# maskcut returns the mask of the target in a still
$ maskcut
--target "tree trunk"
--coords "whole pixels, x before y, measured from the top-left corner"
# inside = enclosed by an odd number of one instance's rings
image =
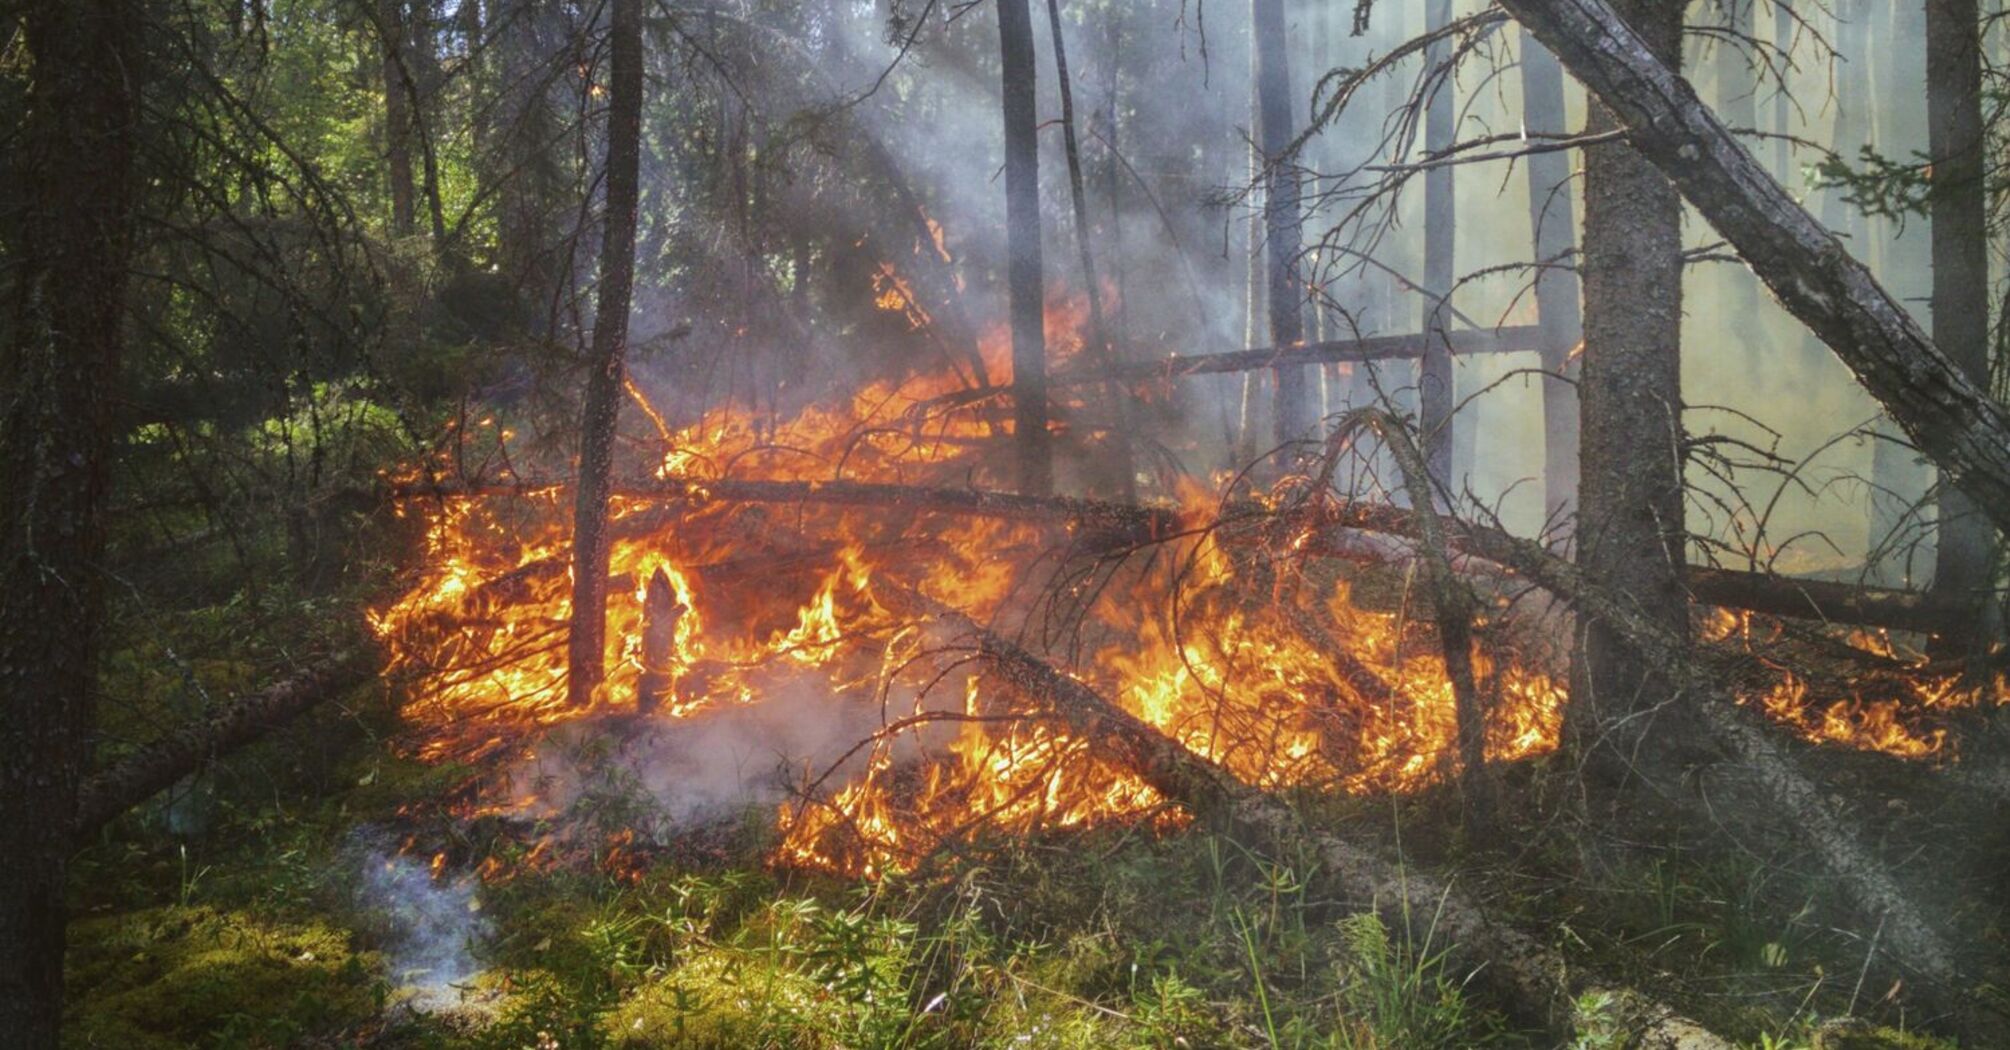
[[[392,233],[397,236],[409,236],[415,229],[415,186],[411,152],[412,128],[410,97],[401,52],[408,37],[402,0],[379,0],[376,12],[382,52],[382,74],[384,91],[388,187],[392,208]]]
[[[1531,223],[1537,267],[1534,289],[1542,345],[1545,512],[1548,520],[1559,521],[1574,509],[1578,473],[1579,419],[1576,346],[1583,335],[1577,259],[1569,256],[1576,244],[1576,222],[1569,154],[1559,151],[1534,154],[1526,159]],[[1567,126],[1561,67],[1554,55],[1523,30],[1521,66],[1525,126],[1530,133],[1566,134]]]
[[[0,979],[0,1026],[11,1046],[56,1047],[62,1014],[67,828],[91,752],[104,538],[102,518],[130,243],[133,147],[142,54],[134,38],[140,13],[119,0],[39,0],[21,12],[28,101],[13,148],[22,199],[5,220],[19,225],[10,240],[11,333],[0,357],[0,530],[0,799]]]
[[[1058,0],[1048,0],[1047,6],[1062,113],[1062,126],[1076,239],[1089,313],[1089,338],[1097,359],[1105,367],[1115,367],[1119,357],[1107,326],[1100,285],[1095,270],[1077,131],[1073,92]],[[1116,427],[1112,448],[1120,476],[1118,490],[1124,500],[1135,499],[1136,472],[1127,390],[1114,381],[1107,385]]]
[[[1925,0],[1929,156],[1931,160],[1932,339],[1968,380],[1985,389],[1989,381],[1989,275],[1987,241],[1989,226],[1985,173],[1980,16],[1976,0]],[[1979,605],[1993,584],[1994,530],[1963,489],[1945,484],[1938,495],[1939,530],[1933,587],[1938,594]]]
[[[1266,246],[1267,300],[1271,343],[1282,348],[1303,341],[1303,291],[1297,278],[1297,257],[1301,249],[1302,229],[1297,180],[1292,172],[1295,162],[1283,154],[1295,136],[1284,0],[1252,0],[1252,22],[1257,71],[1257,98],[1265,181],[1263,230]],[[1275,442],[1279,445],[1304,438],[1314,422],[1306,367],[1289,366],[1276,369],[1273,420]]]
[[[1043,264],[1038,177],[1035,50],[1028,0],[998,0],[1002,81],[1010,312],[1013,368],[1015,442],[1018,450],[1020,491],[1042,496],[1052,491],[1051,441],[1048,432],[1044,322]]]
[[[1424,257],[1423,263],[1425,291],[1420,327],[1427,341],[1419,377],[1420,426],[1424,453],[1433,483],[1446,489],[1456,484],[1453,474],[1453,414],[1455,394],[1455,372],[1450,347],[1444,340],[1455,273],[1454,166],[1440,165],[1425,172]],[[1425,112],[1425,146],[1428,154],[1436,155],[1449,148],[1454,142],[1454,81],[1448,71],[1430,90]],[[1427,31],[1439,30],[1451,20],[1451,0],[1430,0],[1426,10]],[[1450,48],[1442,39],[1426,49],[1425,65],[1432,70],[1449,60]]]
[[[632,289],[639,190],[640,117],[643,87],[640,0],[611,0],[610,88],[604,236],[599,265],[599,284],[583,416],[574,519],[574,573],[568,655],[567,700],[575,706],[589,703],[604,675],[606,580],[609,551],[606,511],[612,468],[613,439],[621,400]]]
[[[1791,313],[1815,330],[1953,483],[1960,485],[1998,527],[2010,527],[2010,413],[1952,363],[1859,263],[1738,144],[1694,92],[1604,0],[1501,0],[1504,7],[1555,51],[1568,69],[1623,120],[1630,140],[1731,243]]]
[[[1664,631],[1687,637],[1689,615],[1682,585],[1684,556],[1680,364],[1682,254],[1680,236],[1681,201],[1666,179],[1630,145],[1614,143],[1587,147],[1585,159],[1584,351],[1579,393],[1583,412],[1577,559],[1584,570],[1653,614]],[[1606,740],[1623,749],[1646,728],[1644,719],[1628,718],[1665,700],[1668,684],[1653,677],[1653,667],[1609,624],[1586,620],[1573,656],[1571,725],[1586,740]],[[1681,56],[1682,6],[1655,0],[1628,0],[1619,7],[1662,60],[1673,66]],[[1593,101],[1586,131],[1603,132],[1618,126],[1612,111]],[[1622,734],[1607,731],[1621,719],[1630,731]]]

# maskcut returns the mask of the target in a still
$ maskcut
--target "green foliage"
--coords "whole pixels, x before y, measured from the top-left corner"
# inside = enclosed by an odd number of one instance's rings
[[[365,1021],[382,1011],[386,993],[374,954],[353,951],[348,934],[319,921],[282,923],[249,912],[175,906],[74,923],[67,970],[70,987],[66,1041],[75,1045],[127,1048],[290,1045],[311,1034],[323,1034]]]

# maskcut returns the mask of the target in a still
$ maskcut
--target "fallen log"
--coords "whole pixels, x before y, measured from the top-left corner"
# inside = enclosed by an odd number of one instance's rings
[[[1942,635],[1958,627],[1971,611],[1924,592],[1897,590],[1693,565],[1687,569],[1687,586],[1697,602],[1780,616]]]
[[[1967,493],[1999,528],[2010,529],[2010,411],[1956,367],[1873,275],[1744,148],[1684,79],[1662,62],[1606,0],[1502,0],[1502,7],[1557,56],[1590,94],[1617,115],[1631,145],[1658,168],[1732,246],[1783,305],[1829,346],[1945,476]]]
[[[1415,943],[1447,944],[1510,1008],[1566,1039],[1578,1021],[1574,1010],[1581,994],[1596,990],[1559,953],[1509,925],[1492,920],[1482,908],[1453,887],[1372,850],[1304,827],[1287,804],[1238,782],[1231,775],[1020,646],[924,595],[885,580],[874,580],[874,594],[892,611],[927,621],[959,646],[971,648],[1018,692],[1045,702],[1071,729],[1095,741],[1167,799],[1178,803],[1202,819],[1254,840],[1281,846],[1311,839],[1327,873],[1349,898],[1369,904],[1391,927],[1405,930]],[[1730,1050],[1731,1044],[1663,1005],[1631,993],[1618,993],[1639,1046],[1696,1050]]]
[[[113,819],[223,755],[254,742],[345,689],[369,678],[376,663],[364,649],[343,650],[306,666],[267,689],[241,697],[146,744],[137,751],[86,778],[80,789],[78,806],[70,825],[71,840],[80,842]]]
[[[619,481],[615,493],[630,498],[690,502],[790,503],[863,507],[1034,522],[1064,522],[1114,543],[1145,543],[1211,527],[1258,523],[1282,531],[1336,527],[1401,535],[1411,528],[1408,510],[1393,505],[1354,500],[1303,508],[1281,515],[1254,501],[1226,501],[1211,515],[1166,504],[1136,504],[1067,496],[1030,496],[984,489],[927,487],[848,481],[705,480],[674,478]],[[1687,571],[1692,595],[1704,604],[1851,625],[1933,633],[1946,628],[1957,612],[1922,593],[1692,565]],[[394,493],[395,498],[527,494],[553,488],[554,482],[528,481],[510,485],[414,487]],[[1501,537],[1484,540],[1481,528],[1447,519],[1444,526],[1451,549],[1493,561],[1484,551],[1501,544]],[[609,526],[616,536],[645,534],[667,525],[686,510],[635,511]]]
[[[1231,373],[1307,365],[1422,359],[1428,349],[1447,342],[1454,356],[1486,353],[1543,352],[1546,348],[1539,325],[1518,325],[1489,329],[1462,329],[1439,333],[1411,333],[1314,342],[1282,347],[1265,347],[1208,354],[1174,355],[1154,361],[1128,362],[1113,366],[1065,371],[1050,377],[1050,386],[1080,385],[1113,381],[1132,382],[1174,379],[1197,375]]]
[[[1770,727],[1740,703],[1725,683],[1740,671],[1725,664],[1737,656],[1696,654],[1631,604],[1589,580],[1577,566],[1533,542],[1493,530],[1465,528],[1459,538],[1476,553],[1505,566],[1569,604],[1582,615],[1598,618],[1619,632],[1664,674],[1677,693],[1700,701],[1689,706],[1725,753],[1754,778],[1758,789],[1855,906],[1882,921],[1882,945],[1900,969],[1920,975],[1927,995],[1959,1009],[1961,969],[1946,939],[1861,840],[1851,815],[1827,799]],[[1414,536],[1422,530],[1413,524],[1406,529]]]

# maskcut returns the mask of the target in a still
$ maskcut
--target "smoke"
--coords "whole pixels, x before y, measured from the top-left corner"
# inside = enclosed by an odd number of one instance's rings
[[[493,932],[492,924],[481,910],[478,879],[471,873],[437,876],[429,861],[392,850],[383,833],[360,829],[352,840],[352,862],[356,877],[353,902],[362,914],[362,925],[381,936],[393,984],[410,995],[405,1004],[418,1011],[434,1011],[459,1004],[463,990],[484,971],[474,954]]]
[[[825,673],[779,661],[749,679],[749,700],[705,708],[671,719],[627,716],[570,723],[557,729],[507,774],[516,812],[527,818],[558,822],[562,835],[604,811],[618,826],[659,842],[692,825],[730,820],[754,810],[771,811],[808,780],[835,768],[834,782],[842,782],[867,762],[866,750],[858,746],[883,726],[882,705],[834,688]],[[895,744],[896,758],[910,758],[946,742],[946,731],[905,734]],[[887,692],[885,710],[907,713],[936,701],[899,686]]]

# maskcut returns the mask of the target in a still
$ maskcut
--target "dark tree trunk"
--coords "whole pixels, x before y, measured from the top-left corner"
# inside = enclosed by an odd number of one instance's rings
[[[1455,272],[1454,166],[1442,165],[1425,172],[1424,259],[1423,263],[1425,291],[1420,330],[1426,335],[1426,349],[1419,375],[1420,424],[1423,448],[1433,483],[1442,487],[1452,486],[1455,373],[1450,346],[1444,339]],[[1454,82],[1448,72],[1428,95],[1425,118],[1426,152],[1435,155],[1454,144]],[[1427,10],[1427,30],[1438,30],[1451,20],[1451,0],[1430,0]],[[1441,40],[1426,50],[1426,65],[1433,68],[1449,60],[1449,47]]]
[[[382,52],[382,73],[385,107],[387,176],[392,208],[392,233],[398,236],[409,236],[415,229],[415,186],[412,159],[412,120],[409,89],[401,53],[408,38],[402,0],[379,0],[376,15]]]
[[[427,101],[437,98],[445,78],[439,55],[437,34],[429,4],[415,10],[406,28],[405,73],[410,105],[410,122],[414,139],[419,148],[422,167],[422,191],[426,204],[435,250],[445,249],[447,236],[442,183],[434,135],[426,114]],[[463,7],[479,7],[475,0],[462,0]]]
[[[1297,257],[1301,249],[1302,231],[1297,181],[1283,152],[1295,136],[1292,115],[1293,103],[1283,0],[1251,0],[1257,79],[1259,137],[1265,172],[1264,224],[1269,325],[1272,346],[1289,346],[1303,341],[1303,293],[1297,277]],[[1305,438],[1312,424],[1308,371],[1303,365],[1277,369],[1275,378],[1273,433],[1278,444]]]
[[[1048,415],[1045,360],[1043,268],[1038,180],[1035,49],[1028,0],[998,0],[1000,34],[1007,212],[1008,264],[1016,441],[1019,463],[1019,488],[1027,494],[1042,495],[1052,491],[1051,444],[1047,429]]]
[[[1664,630],[1686,637],[1688,612],[1683,583],[1684,544],[1681,445],[1680,334],[1682,260],[1680,235],[1681,201],[1667,180],[1631,146],[1615,143],[1588,147],[1585,158],[1584,349],[1580,390],[1582,426],[1579,493],[1578,560],[1585,570],[1654,615]],[[1608,624],[1586,620],[1573,661],[1572,722],[1590,740],[1635,736],[1607,733],[1612,721],[1648,708],[1664,698],[1665,684],[1652,678],[1652,665]],[[1663,61],[1675,66],[1681,55],[1682,6],[1657,0],[1629,0],[1618,7]],[[1618,126],[1612,112],[1593,101],[1586,131],[1603,132]],[[1644,728],[1636,718],[1627,723],[1634,732]]]
[[[639,188],[640,118],[643,90],[640,0],[611,0],[610,87],[604,236],[599,266],[599,285],[583,416],[574,519],[574,573],[568,655],[567,699],[573,706],[589,703],[604,676],[606,583],[609,554],[606,509],[612,469],[613,438],[622,395],[629,314],[632,295]]]
[[[131,173],[140,66],[134,5],[113,0],[39,0],[21,13],[29,87],[12,163],[22,175],[20,205],[5,220],[19,225],[10,240],[11,337],[0,351],[0,552],[0,785],[0,992],[0,1030],[11,1047],[52,1048],[58,1044],[62,1010],[67,832],[91,749],[104,539],[102,518],[130,243]]]
[[[1534,289],[1542,340],[1545,510],[1549,520],[1559,520],[1574,509],[1578,474],[1579,422],[1576,355],[1571,353],[1583,335],[1577,261],[1570,254],[1576,243],[1576,221],[1569,155],[1558,150],[1528,157],[1529,207],[1538,269]],[[1565,134],[1567,130],[1561,66],[1552,54],[1524,30],[1521,61],[1525,127],[1532,133]]]
[[[1999,528],[2010,527],[2010,412],[1958,369],[1865,269],[1739,145],[1695,93],[1604,0],[1501,0],[1503,7],[1547,44],[1586,87],[1623,119],[1631,143],[1657,166],[1762,278],[1787,310],[1815,330],[1950,481],[1961,486]]]
[[[1058,0],[1048,0],[1047,6],[1062,113],[1062,125],[1075,231],[1089,314],[1089,338],[1097,359],[1106,367],[1114,367],[1119,357],[1107,326],[1102,297],[1091,248],[1092,233],[1089,224],[1083,173],[1080,157],[1073,93]],[[1108,387],[1116,428],[1112,446],[1120,476],[1118,491],[1127,500],[1135,498],[1135,459],[1132,447],[1128,391],[1113,381]]]
[[[558,132],[548,104],[548,50],[540,38],[540,22],[547,15],[528,0],[490,0],[489,28],[495,52],[496,100],[485,158],[486,178],[495,184],[496,258],[504,276],[514,283],[523,306],[519,320],[534,335],[550,331],[560,286],[549,244],[551,203],[558,172],[552,153]]]
[[[1988,221],[1982,106],[1982,63],[1979,10],[1976,0],[1925,0],[1929,155],[1931,159],[1932,339],[1968,379],[1982,388],[1989,383],[1989,324]],[[1938,496],[1939,532],[1933,589],[1942,596],[1975,602],[1992,584],[1995,530],[1962,489],[1944,485]]]

